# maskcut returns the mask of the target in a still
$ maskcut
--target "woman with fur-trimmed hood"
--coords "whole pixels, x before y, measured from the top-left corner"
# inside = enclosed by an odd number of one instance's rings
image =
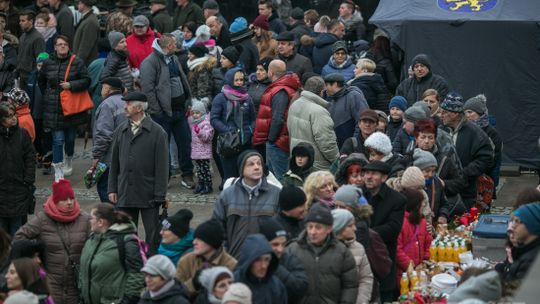
[[[289,162],[289,170],[285,174],[282,182],[284,186],[292,186],[303,187],[305,181],[308,175],[312,173],[313,169],[315,151],[312,145],[305,142],[301,142],[293,148],[291,152],[291,156]]]
[[[208,111],[212,99],[213,83],[214,83],[212,73],[217,61],[215,57],[208,55],[208,50],[206,46],[202,44],[195,44],[189,48],[188,59],[187,64],[189,69],[188,78],[188,82],[192,92],[192,97],[201,100],[205,105]]]

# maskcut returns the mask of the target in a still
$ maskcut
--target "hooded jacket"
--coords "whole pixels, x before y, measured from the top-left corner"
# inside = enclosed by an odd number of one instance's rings
[[[362,158],[360,154],[358,154],[354,153],[353,155],[349,155],[339,166],[335,174],[335,178],[336,182],[340,186],[348,184],[347,175],[347,171],[350,166],[354,165],[358,165],[361,167],[363,167],[368,163],[365,158]]]
[[[365,98],[361,90],[353,86],[344,86],[342,89],[331,96],[327,96],[326,99],[329,103],[328,110],[334,123],[334,128],[336,135],[338,147],[341,148],[346,140],[354,135],[355,127],[357,126],[360,113],[369,108]]]
[[[313,71],[316,73],[321,74],[323,68],[328,62],[332,55],[332,47],[334,43],[340,40],[336,35],[329,33],[320,33],[315,39],[312,58],[313,64]]]
[[[432,73],[431,61],[427,55],[423,54],[419,54],[413,58],[412,62],[416,62],[424,64],[429,70],[426,76],[418,80],[415,76],[403,80],[398,86],[396,90],[396,95],[402,96],[406,98],[409,107],[413,105],[417,101],[421,100],[422,95],[426,90],[431,88],[437,90],[440,96],[446,96],[449,90],[446,81],[442,76]]]
[[[352,59],[349,55],[346,60],[342,65],[338,65],[335,61],[333,57],[331,56],[328,61],[328,62],[322,69],[321,77],[334,73],[342,74],[347,82],[348,81],[354,78],[354,74],[355,66],[353,63]]]
[[[349,304],[356,303],[358,288],[358,274],[354,257],[348,248],[331,234],[329,236],[325,244],[316,252],[308,241],[306,231],[302,231],[297,241],[293,243],[287,248],[286,252],[296,256],[301,260],[309,279],[309,285],[307,293],[299,303],[306,304],[338,304],[336,303]]]
[[[302,91],[299,98],[292,103],[289,110],[289,115],[287,119],[287,124],[289,132],[291,149],[302,142],[308,142],[314,149],[314,153],[313,166],[314,170],[328,170],[333,162],[337,159],[339,153],[336,136],[334,129],[334,123],[327,109],[328,102],[319,96],[309,91]]]
[[[313,170],[314,158],[315,152],[313,147],[310,143],[300,142],[292,149],[290,158],[289,159],[289,169],[284,176],[282,182],[283,186],[292,186],[303,187],[304,182],[307,177]],[[297,167],[295,159],[301,149],[303,152],[309,154],[308,159],[308,163],[303,167]]]
[[[261,234],[252,234],[246,238],[242,247],[242,251],[237,269],[234,274],[236,282],[240,282],[246,284],[252,292],[253,304],[284,304],[288,303],[287,296],[287,291],[280,279],[274,275],[279,266],[279,261],[273,252],[266,238]],[[267,270],[266,276],[262,279],[254,277],[250,270],[251,265],[260,257],[267,254],[271,256],[271,260]]]
[[[178,281],[174,279],[174,284],[171,288],[164,292],[154,297],[151,296],[148,290],[144,292],[139,301],[138,304],[188,304],[190,303],[187,297],[186,291],[184,286]]]
[[[388,112],[388,106],[390,98],[390,95],[381,76],[375,73],[369,73],[360,75],[350,82],[350,85],[358,87],[363,93],[366,99],[370,109],[383,111],[384,112]]]

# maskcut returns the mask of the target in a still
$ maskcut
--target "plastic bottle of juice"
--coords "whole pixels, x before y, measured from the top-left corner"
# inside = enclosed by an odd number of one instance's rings
[[[430,261],[435,262],[437,262],[437,245],[436,241],[432,241],[429,251],[430,253]]]
[[[408,294],[409,290],[409,280],[406,272],[403,272],[400,282],[400,293],[401,295],[405,295]]]
[[[460,250],[458,241],[456,241],[454,242],[453,251],[453,262],[459,263],[459,256]]]
[[[419,281],[419,277],[416,271],[413,271],[410,278],[410,289],[413,290],[414,290],[417,285],[418,285]]]
[[[423,287],[421,288],[428,286],[429,284],[427,275],[425,271],[420,271],[420,287]]]
[[[460,253],[463,253],[467,251],[466,243],[465,240],[462,240],[460,246]]]
[[[440,242],[437,248],[437,258],[439,262],[443,262],[446,261],[446,250],[445,246],[443,242]]]

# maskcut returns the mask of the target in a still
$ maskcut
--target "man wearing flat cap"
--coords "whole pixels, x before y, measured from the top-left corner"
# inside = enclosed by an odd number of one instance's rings
[[[313,68],[310,59],[302,55],[297,53],[296,48],[297,41],[294,33],[287,31],[279,34],[276,39],[278,42],[278,59],[280,59],[286,63],[286,69],[297,74],[300,80],[302,78],[303,74],[309,72],[313,72]]]
[[[402,227],[406,201],[405,197],[389,187],[385,183],[391,170],[391,166],[381,161],[372,161],[363,168],[365,184],[363,188],[363,192],[366,198],[373,209],[373,213],[370,219],[370,228],[377,232],[384,241],[389,253],[392,263],[391,271],[386,277],[379,280],[381,302],[392,302],[393,298],[393,291],[396,285],[395,277],[396,267],[396,262],[397,240]]]
[[[92,8],[95,4],[95,0],[80,0],[77,5],[78,12],[81,14],[81,18],[78,24],[76,25],[72,48],[73,53],[83,60],[87,66],[94,60],[98,58],[98,42],[100,30],[98,18],[93,12]]]
[[[144,113],[148,105],[146,96],[139,92],[131,92],[122,98],[125,102],[125,112],[128,120],[122,123],[114,132],[112,144],[112,155],[108,183],[108,195],[109,201],[116,205],[119,209],[129,214],[137,225],[140,212],[142,219],[146,236],[145,241],[149,246],[150,253],[155,254],[159,243],[159,208],[166,198],[168,179],[168,140],[167,135],[163,129]]]
[[[113,134],[117,127],[127,120],[124,110],[125,103],[122,99],[123,85],[119,77],[108,77],[102,80],[102,86],[101,95],[104,99],[97,108],[95,114],[95,122],[93,126],[93,144],[92,149],[93,161],[90,170],[95,171],[99,162],[105,164],[107,168],[99,180],[96,185],[99,197],[101,202],[109,202],[107,188],[110,163],[112,151],[111,147],[112,145]]]

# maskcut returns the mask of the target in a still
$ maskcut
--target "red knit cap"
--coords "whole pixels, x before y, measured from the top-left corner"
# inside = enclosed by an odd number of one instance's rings
[[[267,31],[269,30],[269,23],[267,17],[263,15],[259,15],[253,22],[252,25],[260,28]]]
[[[53,182],[53,187],[52,194],[54,203],[65,200],[69,198],[74,199],[75,197],[70,181],[65,179],[61,179],[57,182]]]

